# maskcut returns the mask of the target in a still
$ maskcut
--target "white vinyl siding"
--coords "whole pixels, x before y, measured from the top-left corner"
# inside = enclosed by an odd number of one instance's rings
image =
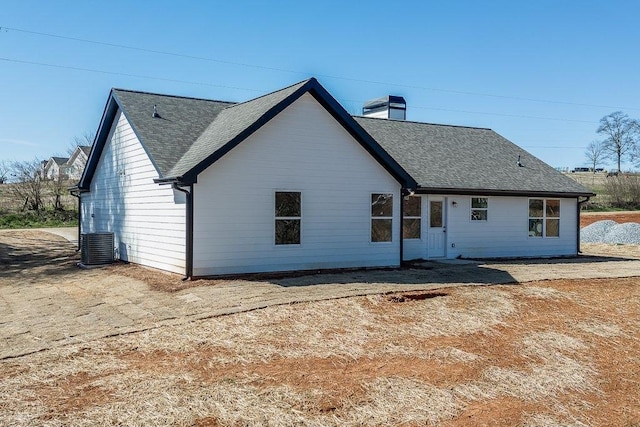
[[[159,175],[124,115],[119,112],[116,116],[90,186],[90,193],[82,193],[82,217],[81,232],[114,232],[116,254],[119,259],[148,266],[178,273],[184,273],[185,259],[185,198],[183,194],[173,190],[169,185],[161,186],[152,181]]]
[[[538,257],[572,255],[577,255],[577,203],[575,198],[560,199],[559,237],[540,239],[528,238],[529,204],[527,197],[487,197],[489,213],[486,221],[471,221],[470,216],[472,196],[450,195],[446,197],[448,207],[445,211],[446,239],[446,258],[455,258],[459,256],[467,258],[518,257]],[[404,241],[403,259],[407,260],[428,258],[426,243],[420,240],[408,239]],[[427,219],[428,196],[422,194],[422,219],[425,224]],[[426,239],[426,227],[423,227],[421,235]]]
[[[528,230],[529,214],[529,199],[525,197],[488,197],[488,204],[490,211],[487,221],[469,221],[471,197],[453,195],[448,197],[449,205],[447,220],[447,258],[453,258],[460,256],[467,258],[500,257],[531,257],[573,255],[577,255],[577,202],[575,198],[560,199],[560,210],[559,237],[539,239],[529,238]],[[457,203],[457,207],[452,207],[453,200]]]
[[[399,266],[399,205],[394,202],[393,242],[382,245],[370,243],[371,193],[391,193],[396,201],[399,197],[400,186],[385,169],[368,154],[311,95],[306,94],[199,175],[194,191],[194,276],[206,275],[327,268],[384,266]],[[300,245],[274,245],[274,192],[294,190],[302,193],[302,241]]]

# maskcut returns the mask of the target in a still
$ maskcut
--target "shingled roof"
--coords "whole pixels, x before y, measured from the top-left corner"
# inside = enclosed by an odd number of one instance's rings
[[[418,192],[448,194],[520,195],[535,195],[540,194],[573,196],[592,195],[592,192],[574,180],[569,178],[490,129],[432,124],[406,121],[363,117],[354,118],[395,159],[418,182]]]
[[[403,185],[415,185],[414,181],[380,145],[364,131],[346,111],[315,79],[312,78],[243,103],[225,102],[172,96],[116,89],[112,90],[99,128],[95,146],[88,160],[88,164],[78,186],[81,189],[88,189],[117,110],[121,110],[159,173],[158,182],[177,182],[184,184],[196,182],[198,174],[215,162],[304,94],[309,93],[384,167]]]
[[[166,177],[203,132],[216,118],[220,112],[235,103],[202,99],[171,96],[117,89],[112,90],[113,95],[133,129],[138,136],[161,175]],[[157,117],[154,117],[154,106],[156,107]]]
[[[531,195],[541,194],[573,196],[592,195],[590,191],[489,129],[438,125],[405,121],[352,116],[313,78],[243,103],[238,103],[164,95],[118,89],[112,90],[87,167],[78,187],[87,190],[116,113],[120,109],[124,114],[159,173],[158,182],[196,183],[198,174],[215,162],[304,94],[309,93],[378,161],[403,185],[425,193]],[[519,155],[522,166],[517,165]]]

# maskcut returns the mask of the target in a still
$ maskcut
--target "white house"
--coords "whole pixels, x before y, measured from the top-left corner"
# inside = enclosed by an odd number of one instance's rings
[[[42,171],[42,176],[46,179],[51,180],[66,179],[68,178],[67,171],[67,164],[68,158],[58,157],[52,157],[48,161],[42,163],[43,170]]]
[[[406,105],[401,97],[386,97],[365,105],[364,117],[353,117],[313,78],[247,102],[233,103],[113,89],[109,96],[96,139],[77,189],[81,203],[81,233],[113,232],[117,258],[183,274],[188,277],[243,273],[333,268],[395,266],[412,259],[577,255],[579,248],[579,204],[594,194],[489,129],[448,126],[404,121]]]
[[[77,146],[71,155],[68,159],[65,164],[66,169],[66,173],[69,179],[74,180],[79,180],[85,167],[91,148],[90,146]]]

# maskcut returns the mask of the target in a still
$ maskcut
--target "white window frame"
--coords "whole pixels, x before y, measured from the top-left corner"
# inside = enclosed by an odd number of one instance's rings
[[[303,205],[303,198],[302,191],[296,190],[285,190],[279,189],[273,191],[273,207],[272,211],[274,216],[273,227],[273,245],[276,247],[293,247],[302,245],[303,237],[303,223],[302,219]],[[280,217],[276,215],[277,204],[276,206],[277,193],[295,193],[299,194],[300,200],[300,216],[292,216]],[[299,220],[299,243],[277,243],[276,238],[277,240],[277,221],[282,221],[285,220]]]
[[[410,198],[418,199],[420,202],[419,206],[420,206],[420,216],[410,216],[406,215],[406,210],[403,205],[403,224],[406,219],[412,220],[418,220],[420,225],[419,230],[420,228],[419,237],[404,237],[404,226],[402,231],[403,235],[403,240],[421,240],[422,236],[422,197],[413,195],[415,196],[404,196],[402,199],[402,204]]]
[[[394,207],[393,204],[394,194],[387,192],[371,192],[369,198],[369,214],[370,220],[369,237],[370,243],[375,244],[391,244],[393,241],[393,211]],[[386,195],[391,196],[391,216],[373,216],[372,207],[372,200],[374,195]],[[373,222],[376,220],[390,220],[391,222],[390,240],[380,241],[373,241],[372,236],[373,226]]]
[[[527,215],[528,219],[527,221],[528,237],[531,238],[537,239],[541,238],[546,239],[556,239],[560,238],[560,225],[561,215],[560,211],[561,203],[561,199],[551,198],[545,198],[533,197],[528,199],[527,206]],[[530,216],[530,202],[533,200],[543,200],[542,211],[542,217],[534,217]],[[554,236],[547,236],[547,220],[558,220],[558,235]],[[530,224],[531,220],[542,220],[542,230],[540,231],[540,235],[531,235]],[[558,216],[547,216],[547,205],[548,201],[558,201]]]
[[[471,222],[488,222],[489,201],[489,197],[477,196],[473,196],[471,197],[470,198],[470,215],[469,217]],[[473,203],[474,199],[485,199],[487,207],[485,208],[475,208],[473,207]],[[484,219],[478,218],[474,218],[473,212],[475,211],[485,211],[486,213],[486,218]]]

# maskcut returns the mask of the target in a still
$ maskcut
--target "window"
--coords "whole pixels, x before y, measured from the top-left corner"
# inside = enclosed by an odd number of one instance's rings
[[[275,245],[282,245],[300,244],[301,228],[301,192],[275,192]]]
[[[488,221],[488,198],[472,197],[471,200],[471,221]]]
[[[560,200],[556,199],[529,199],[529,237],[559,237],[560,211]]]
[[[403,239],[420,239],[421,235],[421,204],[422,198],[417,196],[409,196],[403,198]]]
[[[439,200],[429,200],[429,227],[434,228],[438,228],[443,227],[443,202]]]
[[[392,242],[392,228],[393,206],[393,194],[371,194],[371,242]]]

